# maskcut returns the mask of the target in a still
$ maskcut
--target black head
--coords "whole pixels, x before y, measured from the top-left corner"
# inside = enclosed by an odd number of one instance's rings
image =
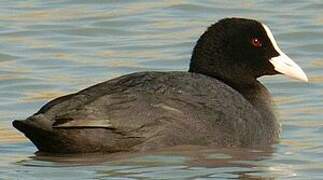
[[[240,84],[247,84],[252,83],[259,77],[265,75],[271,75],[281,73],[303,80],[307,79],[302,70],[289,58],[280,50],[268,27],[265,25],[255,20],[239,18],[226,18],[210,26],[203,34],[197,42],[193,52],[189,71],[200,73],[215,77],[231,83]],[[291,73],[291,66],[293,66],[293,73]],[[285,68],[289,68],[287,73]]]

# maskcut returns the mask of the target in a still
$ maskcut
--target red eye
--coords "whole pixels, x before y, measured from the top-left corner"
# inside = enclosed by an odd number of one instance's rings
[[[253,46],[258,48],[261,47],[262,47],[262,43],[261,40],[260,40],[257,38],[253,38],[252,37],[251,42]]]

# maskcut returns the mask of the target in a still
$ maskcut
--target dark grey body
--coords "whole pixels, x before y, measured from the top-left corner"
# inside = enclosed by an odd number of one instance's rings
[[[216,79],[202,74],[186,72],[141,72],[127,75],[98,84],[77,93],[55,99],[44,106],[37,113],[23,121],[14,121],[14,126],[24,133],[41,151],[66,153],[85,152],[97,152],[140,151],[156,149],[178,145],[211,145],[217,147],[244,147],[270,144],[276,142],[279,136],[279,125],[271,110],[270,96],[266,89],[258,81],[250,87],[242,87],[236,90]]]

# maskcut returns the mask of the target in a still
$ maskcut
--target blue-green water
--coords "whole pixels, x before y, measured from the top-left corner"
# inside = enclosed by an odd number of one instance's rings
[[[323,98],[323,16],[323,2],[319,0],[251,1],[197,0],[133,1],[73,0],[39,1],[1,0],[0,5],[0,157],[0,179],[156,179],[232,179],[236,178],[319,179],[323,179]],[[239,149],[214,149],[186,147],[165,152],[139,154],[91,155],[52,157],[34,155],[36,148],[10,125],[13,119],[22,119],[35,112],[46,102],[52,98],[76,91],[99,82],[104,81],[116,76],[136,71],[151,70],[186,70],[192,49],[198,37],[209,25],[222,18],[230,16],[256,18],[270,26],[282,50],[298,63],[305,71],[309,77],[310,83],[305,84],[277,76],[261,78],[276,99],[278,116],[282,123],[283,131],[280,143],[267,150]]]

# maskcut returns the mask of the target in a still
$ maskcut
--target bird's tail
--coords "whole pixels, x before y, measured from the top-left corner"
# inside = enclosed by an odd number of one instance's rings
[[[53,136],[53,131],[51,121],[47,120],[43,115],[35,115],[30,117],[25,120],[14,120],[12,123],[13,126],[21,132],[35,144],[39,150],[42,150],[43,148],[48,146],[47,143],[51,143],[50,142],[48,138]]]
[[[26,135],[31,134],[29,133],[34,133],[34,131],[50,131],[52,130],[52,126],[51,122],[44,117],[44,115],[40,114],[38,115],[34,115],[30,117],[25,120],[14,120],[12,123],[14,127]]]

